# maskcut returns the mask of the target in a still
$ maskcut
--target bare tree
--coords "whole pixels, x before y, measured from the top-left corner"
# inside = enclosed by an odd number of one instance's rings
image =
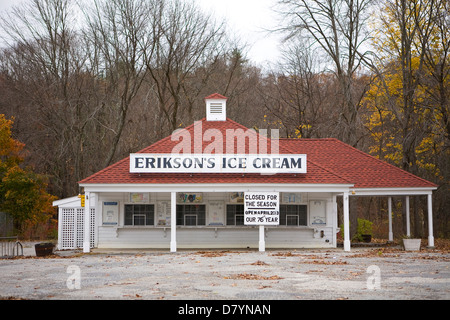
[[[18,128],[32,153],[31,161],[39,171],[49,173],[52,177],[54,186],[62,197],[77,191],[73,182],[82,177],[85,171],[84,154],[86,138],[86,131],[98,109],[92,110],[84,98],[86,88],[93,88],[90,77],[86,75],[86,57],[83,51],[79,49],[81,41],[74,26],[73,6],[67,0],[34,0],[17,7],[13,7],[12,11],[2,17],[1,24],[9,39],[9,47],[4,50],[4,58],[2,62],[3,73],[8,80],[8,93],[15,95],[16,106],[14,115],[18,117]]]
[[[279,30],[285,33],[288,40],[297,37],[306,37],[311,39],[313,45],[318,46],[332,64],[333,69],[340,86],[340,92],[342,96],[342,104],[339,117],[340,123],[338,124],[343,130],[341,135],[343,140],[356,147],[359,139],[357,134],[358,116],[362,94],[356,90],[354,83],[355,76],[362,64],[362,58],[367,54],[363,46],[367,39],[364,27],[368,17],[368,10],[373,0],[299,0],[278,0],[279,12],[283,19],[282,25]]]
[[[445,86],[438,85],[439,79],[449,71],[442,72],[448,65],[448,21],[444,22],[448,14],[448,0],[384,0],[379,2],[379,9],[376,15],[377,43],[375,50],[377,54],[376,59],[370,65],[379,82],[377,89],[382,99],[382,104],[379,108],[392,114],[386,121],[386,126],[389,131],[390,140],[395,142],[399,147],[397,151],[400,155],[399,165],[405,170],[423,176],[428,173],[419,167],[419,163],[424,160],[424,150],[417,152],[424,140],[432,140],[435,146],[439,146],[445,139],[445,124],[449,106],[441,108],[441,103],[446,101]],[[415,200],[413,208],[414,233],[420,236],[422,226],[419,203]],[[447,164],[440,163],[441,172],[448,177],[448,155],[440,147],[427,150],[428,155],[438,158],[441,153],[445,156]],[[440,206],[447,206],[448,200],[444,195]],[[439,174],[435,172],[428,178],[434,181]],[[439,162],[439,160],[425,159],[427,163],[432,161]],[[438,193],[445,191],[445,187],[440,189]]]
[[[154,52],[150,55],[146,53],[145,61],[151,80],[151,86],[157,100],[160,113],[166,120],[171,132],[179,127],[182,111],[187,111],[187,116],[192,115],[192,110],[183,103],[183,97],[187,96],[192,99],[192,92],[183,92],[186,85],[197,70],[216,58],[220,53],[223,46],[222,40],[224,35],[223,24],[216,24],[212,17],[203,14],[195,4],[177,0],[168,2],[160,1],[157,12],[159,16],[154,16],[152,31],[159,38],[155,43]],[[162,135],[168,132],[161,132]]]
[[[80,2],[78,7],[68,0],[30,0],[1,18],[1,27],[8,33],[9,47],[3,50],[0,58],[2,109],[16,116],[15,130],[32,154],[30,161],[40,171],[52,175],[52,186],[58,196],[64,197],[78,192],[76,182],[111,163],[142,143],[151,143],[169,133],[190,118],[204,111],[202,99],[209,89],[223,90],[216,76],[216,62],[228,53],[229,42],[224,39],[224,26],[205,15],[195,5],[179,0],[161,1],[115,0],[111,1],[101,0]],[[144,132],[153,132],[143,139],[137,128]],[[3,109],[6,101],[11,102]],[[238,62],[233,69],[238,70]]]
[[[450,74],[450,2],[443,0],[430,0],[428,6],[423,10],[424,5],[415,7],[415,25],[417,25],[418,45],[423,53],[423,63],[426,70],[421,76],[420,81],[430,97],[427,107],[433,110],[437,114],[433,120],[441,120],[436,126],[442,128],[443,135],[442,139],[445,141],[445,145],[450,148],[450,90],[446,84],[446,80]]]
[[[330,119],[335,117],[334,113],[332,109],[327,108],[328,103],[326,97],[330,100],[335,100],[327,95],[329,86],[333,84],[334,80],[329,76],[321,73],[320,66],[320,62],[317,53],[302,43],[295,43],[288,46],[283,55],[283,59],[276,70],[272,71],[267,85],[272,86],[273,90],[265,87],[261,91],[261,95],[265,97],[265,106],[271,114],[280,119],[285,128],[287,136],[308,138],[315,137],[319,137],[329,132],[328,128],[324,127],[320,124],[326,123],[329,128]],[[330,111],[326,116],[322,111],[324,110]]]
[[[100,66],[98,71],[102,71],[107,79],[107,85],[104,103],[114,116],[111,123],[101,123],[112,132],[112,138],[109,145],[109,150],[105,156],[104,165],[109,165],[114,159],[125,124],[129,109],[143,82],[148,72],[144,59],[147,56],[151,56],[154,44],[153,35],[149,29],[148,25],[155,7],[155,1],[119,0],[97,0],[93,2],[93,7],[84,10],[88,25],[84,33],[93,49],[91,53],[95,53],[97,62]]]

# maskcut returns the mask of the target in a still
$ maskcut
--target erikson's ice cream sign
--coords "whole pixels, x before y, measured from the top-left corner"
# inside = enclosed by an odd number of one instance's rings
[[[227,129],[224,138],[222,132],[216,129],[209,129],[203,133],[200,121],[194,124],[193,144],[190,132],[184,129],[175,131],[170,139],[180,142],[172,149],[172,153],[160,154],[154,154],[138,153],[130,155],[130,173],[259,173],[263,174],[286,173],[306,173],[307,165],[305,154],[279,154],[278,130],[271,130],[272,139],[267,139],[263,134],[267,135],[267,130],[260,130],[259,135],[252,129]],[[203,153],[192,153],[192,144],[195,150],[203,150]],[[204,148],[204,141],[213,141]],[[270,153],[268,146],[270,140]]]
[[[279,155],[265,154],[267,155],[217,154],[208,155],[202,154],[184,154],[180,155],[164,154],[130,154],[130,172],[135,173],[306,173],[306,155],[289,155],[283,154]]]

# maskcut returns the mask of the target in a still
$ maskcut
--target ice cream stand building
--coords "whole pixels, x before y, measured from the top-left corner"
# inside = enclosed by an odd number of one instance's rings
[[[426,195],[428,200],[428,245],[433,247],[432,193],[436,185],[362,152],[336,139],[278,139],[263,132],[250,129],[226,117],[227,98],[217,93],[205,98],[206,117],[80,181],[79,185],[84,191],[84,195],[55,201],[59,211],[59,249],[83,248],[85,253],[94,248],[143,248],[166,249],[172,252],[187,248],[256,248],[263,252],[266,248],[333,248],[337,247],[338,218],[338,198],[342,196],[344,250],[350,250],[349,225],[349,196],[375,196],[386,197],[390,205],[392,196],[406,196],[408,229],[409,225],[409,196]],[[390,218],[389,237],[392,241],[392,222]]]

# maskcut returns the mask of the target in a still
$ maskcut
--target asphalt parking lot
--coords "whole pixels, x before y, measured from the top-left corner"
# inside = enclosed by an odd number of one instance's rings
[[[425,250],[418,252],[406,252],[398,248],[355,248],[349,253],[339,248],[330,250],[270,250],[263,252],[252,250],[197,250],[176,252],[142,250],[138,251],[96,250],[88,255],[77,251],[57,251],[55,255],[43,258],[34,257],[29,246],[25,251],[25,257],[10,259],[0,259],[0,299],[62,300],[106,300],[110,299],[129,300],[320,300],[450,300],[450,255],[449,251]]]

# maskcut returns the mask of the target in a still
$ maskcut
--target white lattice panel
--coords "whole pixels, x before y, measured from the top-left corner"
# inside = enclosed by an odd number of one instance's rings
[[[77,211],[77,219],[76,223],[77,223],[76,233],[76,237],[77,241],[76,242],[76,246],[77,248],[81,248],[83,247],[84,235],[84,208],[78,208]]]
[[[96,239],[97,241],[96,224],[96,217],[95,208],[91,208],[90,211],[90,246],[91,248],[95,247]]]
[[[61,220],[62,218],[61,224],[61,228],[60,233],[62,249],[70,249],[75,247],[75,213],[75,209],[62,209]]]
[[[83,247],[84,235],[84,208],[69,208],[71,209],[63,208],[61,215],[61,224],[60,237],[61,249],[74,249]],[[91,207],[90,212],[90,246],[92,249],[95,245],[97,236],[96,227],[96,218],[95,209]]]

